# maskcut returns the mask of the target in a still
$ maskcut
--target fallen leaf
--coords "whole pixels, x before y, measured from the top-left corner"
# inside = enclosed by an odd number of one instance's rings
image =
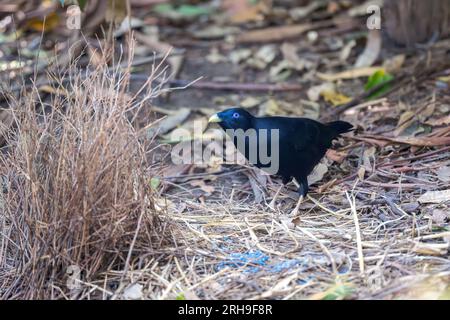
[[[326,154],[326,157],[329,159],[338,163],[342,163],[347,156],[348,156],[348,152],[344,151],[339,151],[331,149],[329,149]]]
[[[59,16],[54,12],[49,13],[44,19],[38,18],[33,18],[27,21],[26,27],[33,30],[37,32],[48,32],[54,30],[58,26],[60,22]]]
[[[164,198],[156,198],[154,202],[155,210],[158,212],[166,212],[170,213],[172,212],[176,212],[176,206],[173,202],[168,199]]]
[[[307,94],[309,100],[314,102],[319,101],[321,94],[324,91],[328,91],[335,90],[335,85],[331,82],[326,82],[319,85],[311,87],[308,89]]]
[[[240,102],[240,106],[244,108],[251,108],[256,106],[260,104],[261,102],[261,100],[257,98],[250,96],[249,96]]]
[[[263,21],[265,13],[269,12],[271,4],[271,2],[266,0],[261,0],[256,2],[245,0],[223,0],[223,6],[227,11],[230,22],[236,24],[244,23],[248,22]]]
[[[404,63],[406,58],[405,54],[400,54],[384,61],[382,66],[384,70],[389,73],[394,73],[400,70]]]
[[[317,72],[316,75],[318,78],[324,81],[329,81],[331,82],[339,80],[353,79],[363,77],[368,77],[372,75],[372,74],[380,69],[380,67],[364,67],[362,68],[355,68],[345,71],[333,74],[328,74]]]
[[[208,7],[203,6],[199,5],[188,5],[184,4],[179,6],[176,11],[181,15],[187,17],[197,17],[197,16],[209,14],[212,10]]]
[[[446,212],[447,211],[436,209],[434,209],[431,217],[432,221],[438,225],[444,224],[450,217],[450,213]]]
[[[277,47],[273,45],[265,45],[258,49],[258,50],[253,56],[253,57],[247,60],[247,64],[256,68],[262,70],[269,64],[274,60],[277,54]]]
[[[446,190],[436,191],[428,191],[420,196],[417,200],[418,202],[423,203],[440,203],[445,202],[450,200],[450,189]]]
[[[270,68],[270,72],[269,73],[271,81],[275,82],[277,83],[286,81],[286,80],[291,74],[292,64],[285,60],[281,60],[275,65]]]
[[[296,70],[299,71],[310,68],[312,64],[311,62],[306,60],[306,59],[300,57],[297,53],[297,46],[290,43],[285,42],[281,47],[281,51],[283,55],[284,60],[286,60],[289,64],[291,68]]]
[[[322,180],[324,176],[328,171],[328,165],[323,162],[325,161],[321,162],[315,167],[313,171],[308,177],[308,184],[311,185]]]
[[[124,299],[129,300],[137,300],[142,299],[143,295],[142,288],[143,290],[143,286],[140,284],[136,283],[134,284],[133,284],[124,289],[123,296]]]
[[[296,102],[290,102],[283,100],[277,100],[279,106],[282,111],[281,113],[284,114],[292,114],[292,115],[301,117],[305,116],[305,109],[303,105],[300,105]]]
[[[441,126],[450,124],[450,115],[446,115],[441,117],[440,117],[436,119],[429,119],[429,120],[424,123],[434,127],[435,126]]]
[[[320,114],[320,104],[316,102],[312,101],[304,100],[300,100],[301,108],[301,115],[308,118],[314,119],[318,119]]]
[[[192,19],[198,17],[202,15],[207,15],[212,12],[212,8],[208,6],[196,5],[192,5],[184,4],[179,6],[175,6],[168,3],[158,4],[158,5],[154,6],[153,10],[158,14],[169,19],[175,20],[188,19]]]
[[[239,50],[235,50],[230,53],[229,56],[230,61],[234,64],[238,64],[247,59],[252,55],[252,51],[249,49],[237,49]]]
[[[418,115],[419,120],[422,122],[424,122],[430,117],[434,114],[436,107],[436,103],[431,103],[427,105],[425,106],[427,107],[421,109],[420,113]]]
[[[380,70],[375,71],[368,79],[364,87],[364,91],[369,91],[376,87],[381,86],[381,87],[369,96],[368,99],[374,99],[382,95],[387,92],[390,88],[391,87],[389,83],[394,77],[388,73],[383,69],[378,69]],[[385,82],[386,85],[382,86]]]
[[[217,64],[218,63],[227,61],[227,59],[224,55],[220,54],[218,49],[217,47],[213,47],[210,51],[206,58],[207,61],[213,64]]]
[[[394,132],[394,136],[398,137],[400,134],[415,122],[415,113],[411,111],[407,111],[403,113],[402,113],[397,124],[397,127],[395,131]]]
[[[326,4],[326,1],[320,0],[318,1],[310,1],[306,6],[293,8],[289,10],[289,14],[292,19],[296,21],[300,20],[306,17],[313,12],[322,7]]]
[[[334,90],[325,90],[321,92],[321,96],[325,99],[324,100],[330,103],[334,106],[337,106],[345,104],[353,100],[349,97]]]
[[[408,203],[402,203],[400,206],[404,211],[408,213],[412,213],[412,212],[417,210],[419,208],[420,204],[417,202],[410,202]]]
[[[443,166],[438,169],[436,173],[437,173],[438,179],[442,181],[443,182],[450,182],[450,166]]]
[[[158,135],[162,135],[173,129],[179,125],[187,119],[190,114],[191,110],[188,108],[180,108],[175,112],[171,114],[159,122],[158,123],[156,127],[151,127],[153,128],[148,129],[147,133],[151,138],[156,132]]]
[[[258,116],[273,116],[279,114],[279,106],[277,102],[273,99],[269,99],[269,100],[262,104],[260,107],[258,114]]]

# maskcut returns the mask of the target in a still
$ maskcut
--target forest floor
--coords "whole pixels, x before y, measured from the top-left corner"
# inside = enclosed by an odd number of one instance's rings
[[[282,181],[246,165],[223,164],[217,158],[202,164],[173,164],[168,154],[163,158],[155,156],[159,164],[151,183],[157,197],[156,204],[162,220],[170,226],[171,244],[158,249],[159,255],[148,258],[143,254],[133,258],[120,280],[123,298],[179,299],[450,299],[450,67],[448,53],[450,41],[445,38],[410,50],[381,45],[384,36],[382,31],[366,29],[366,8],[343,1],[317,1],[293,9],[282,1],[257,1],[251,5],[244,1],[229,2],[219,9],[207,1],[192,6],[170,7],[165,3],[133,11],[134,60],[131,76],[131,91],[135,91],[146,80],[151,64],[138,62],[155,54],[165,56],[168,48],[173,47],[162,64],[167,66],[166,88],[172,88],[155,98],[139,120],[144,127],[150,119],[165,117],[155,131],[162,150],[167,151],[176,144],[172,134],[181,128],[188,132],[188,144],[199,137],[191,136],[198,127],[204,135],[216,133],[206,123],[210,115],[229,106],[242,106],[257,115],[287,115],[327,121],[339,118],[355,125],[356,130],[339,139],[313,175],[310,193],[301,205],[297,216],[290,215],[298,199],[293,183],[282,189],[274,207],[268,207]],[[104,279],[118,279],[119,270],[110,267],[98,278],[89,280],[87,297],[109,296],[115,287]],[[85,55],[92,63],[100,53],[88,44]],[[117,36],[116,49],[129,42],[128,31]]]

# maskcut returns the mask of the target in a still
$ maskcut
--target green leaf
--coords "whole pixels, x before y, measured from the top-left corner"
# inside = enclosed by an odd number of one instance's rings
[[[364,87],[365,92],[369,91],[374,88],[383,84],[383,83],[387,83],[386,84],[385,86],[381,86],[377,91],[371,94],[368,98],[369,100],[377,98],[377,97],[381,96],[385,93],[391,88],[391,84],[387,82],[391,81],[394,77],[383,69],[380,69],[375,72],[369,77],[367,82]]]
[[[345,299],[345,298],[350,296],[354,290],[353,288],[347,285],[343,284],[339,285],[337,285],[328,290],[326,294],[323,296],[322,300],[340,300]]]
[[[176,300],[186,300],[184,293],[181,293],[176,296]]]
[[[208,8],[199,6],[189,5],[182,5],[178,8],[177,12],[184,16],[189,17],[193,17],[201,15],[207,14],[211,11]]]
[[[193,5],[183,5],[176,7],[171,4],[165,3],[167,4],[159,4],[154,7],[154,11],[162,16],[173,19],[187,18],[191,18],[196,17],[202,15],[208,14],[211,12],[211,8],[203,6]]]
[[[154,7],[154,11],[157,13],[163,14],[166,13],[173,11],[174,9],[173,5],[166,3],[162,4],[159,4]]]
[[[160,179],[156,177],[152,177],[150,181],[150,185],[151,189],[156,190],[160,184]]]
[[[84,10],[85,6],[86,8],[87,0],[78,0],[78,3],[81,10]]]

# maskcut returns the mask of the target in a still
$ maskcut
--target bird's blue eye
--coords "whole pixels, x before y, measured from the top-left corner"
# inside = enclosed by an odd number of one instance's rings
[[[240,113],[233,113],[233,118],[237,119],[237,117],[238,119],[240,115],[238,114]]]

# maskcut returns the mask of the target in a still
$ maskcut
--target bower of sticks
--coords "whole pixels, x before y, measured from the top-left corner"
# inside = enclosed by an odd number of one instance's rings
[[[0,7],[0,299],[450,299],[450,75],[449,0],[431,0],[423,9],[417,0],[381,1],[320,0],[314,1],[258,0],[184,1],[147,0],[107,1],[1,1]],[[207,121],[212,114],[231,106],[239,106],[258,116],[308,117],[322,122],[342,120],[352,123],[356,129],[339,137],[309,178],[310,191],[295,215],[290,215],[298,200],[295,184],[289,183],[272,202],[282,179],[264,173],[247,163],[229,163],[217,155],[202,161],[179,161],[172,150],[179,148],[203,149],[223,132]]]

